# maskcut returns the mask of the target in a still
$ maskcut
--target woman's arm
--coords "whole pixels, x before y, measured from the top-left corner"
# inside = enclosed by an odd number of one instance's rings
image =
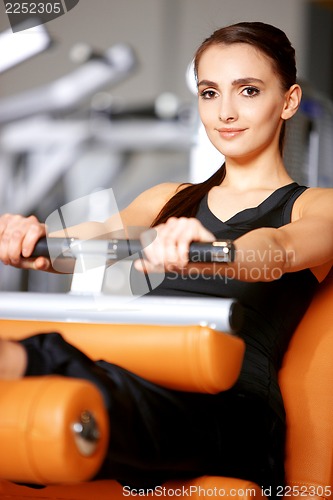
[[[293,213],[292,223],[280,228],[278,236],[280,241],[287,253],[287,259],[285,268],[285,272],[290,272],[297,271],[301,269],[309,268],[320,278],[322,272],[327,273],[332,265],[333,259],[333,189],[317,188],[311,188],[304,192],[295,203],[295,209]]]
[[[191,241],[214,241],[214,236],[204,228],[197,219],[172,218],[166,223],[155,228],[157,236],[153,242],[147,246],[144,241],[146,260],[145,265],[147,272],[185,268],[189,271],[196,269],[210,274],[217,273],[244,281],[270,281],[280,278],[284,273],[298,271],[309,267],[319,280],[323,279],[331,267],[333,260],[333,189],[310,189],[300,197],[294,209],[293,222],[279,228],[262,228],[251,231],[235,240],[235,261],[228,264],[194,264],[188,263],[188,249]],[[136,262],[136,269],[143,270],[142,263]]]
[[[140,231],[148,228],[163,206],[176,191],[179,185],[174,183],[165,183],[149,189],[140,195],[126,208],[121,212],[112,216],[103,223],[99,222],[87,222],[69,227],[64,230],[48,233],[45,224],[39,222],[35,216],[25,217],[19,215],[5,214],[0,217],[0,259],[4,264],[25,269],[32,269],[48,271],[53,270],[50,261],[42,256],[35,259],[29,259],[38,240],[47,235],[51,237],[76,238],[85,240],[96,238],[101,239],[132,236],[135,226]]]
[[[186,186],[175,183],[162,183],[151,188],[145,191],[138,196],[124,209],[120,213],[123,229],[137,227],[142,230],[142,228],[149,228],[156,217],[164,206],[176,192]],[[105,226],[111,230],[114,226],[114,216],[105,221]]]

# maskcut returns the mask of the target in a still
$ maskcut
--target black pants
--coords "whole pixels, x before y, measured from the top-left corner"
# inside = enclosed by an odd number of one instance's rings
[[[26,376],[37,375],[57,374],[90,380],[101,390],[109,413],[111,432],[108,454],[97,477],[116,479],[125,485],[138,488],[150,488],[161,484],[169,479],[194,477],[201,475],[220,475],[251,480],[265,488],[283,485],[284,475],[284,426],[278,417],[261,401],[229,390],[216,395],[189,393],[169,390],[151,383],[118,366],[102,361],[95,363],[67,342],[57,333],[35,335],[21,341],[28,354],[28,364]]]

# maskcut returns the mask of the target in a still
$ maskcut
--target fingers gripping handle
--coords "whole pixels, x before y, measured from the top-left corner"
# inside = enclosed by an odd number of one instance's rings
[[[55,255],[66,258],[76,258],[80,255],[106,254],[109,261],[115,261],[129,257],[137,258],[138,253],[145,252],[140,240],[117,239],[107,240],[90,240],[84,241],[75,239],[51,238],[41,238],[36,245],[31,257],[37,257],[41,256],[49,258]],[[190,262],[205,262],[228,263],[233,262],[235,257],[235,248],[232,240],[218,240],[211,243],[194,242],[190,244],[189,255]]]

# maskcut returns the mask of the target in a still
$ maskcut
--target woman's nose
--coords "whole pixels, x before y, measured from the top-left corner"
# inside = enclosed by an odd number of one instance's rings
[[[221,104],[219,110],[219,121],[224,122],[228,122],[236,120],[237,116],[237,112],[231,98],[227,97],[222,97],[221,102]]]

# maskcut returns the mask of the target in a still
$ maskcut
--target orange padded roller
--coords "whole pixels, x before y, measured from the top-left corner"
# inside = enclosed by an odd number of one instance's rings
[[[0,406],[1,410],[0,433],[1,452],[0,457],[0,465],[1,477],[19,482],[43,484],[52,483],[69,483],[90,479],[98,470],[104,458],[108,441],[108,420],[101,395],[96,387],[89,382],[75,379],[65,379],[59,376],[50,376],[46,377],[34,377],[10,381],[0,381]]]
[[[151,381],[166,387],[179,390],[212,393],[216,393],[230,388],[238,378],[242,363],[245,348],[244,343],[241,339],[234,335],[217,331],[209,327],[197,325],[192,326],[136,325],[88,323],[54,322],[18,320],[0,320],[2,336],[13,339],[19,339],[34,333],[56,331],[61,333],[66,340],[80,349],[93,359],[101,359],[121,366]]]

